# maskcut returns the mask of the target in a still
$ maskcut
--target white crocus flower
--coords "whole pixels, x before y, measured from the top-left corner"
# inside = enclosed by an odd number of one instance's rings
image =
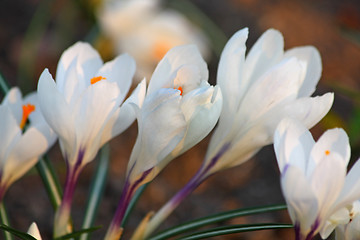
[[[248,36],[248,28],[239,31],[228,41],[221,55],[217,75],[217,83],[220,87],[223,97],[223,106],[218,125],[211,139],[203,165],[183,189],[182,189],[158,211],[150,221],[145,232],[145,238],[149,236],[183,200],[203,182],[208,177],[218,171],[238,165],[246,161],[264,146],[272,143],[272,137],[278,123],[286,116],[291,116],[300,120],[309,128],[322,119],[329,110],[333,101],[333,94],[329,93],[319,97],[309,97],[314,91],[321,74],[321,60],[318,51],[313,47],[298,47],[284,52],[284,43],[281,33],[272,29],[266,31],[254,45],[245,58],[246,47],[245,43]]]
[[[40,106],[46,120],[58,135],[61,149],[68,168],[68,172],[62,204],[56,216],[55,231],[55,237],[64,234],[70,212],[71,201],[75,185],[79,174],[84,166],[94,159],[100,147],[106,142],[123,131],[134,121],[136,116],[131,104],[142,106],[146,87],[144,82],[140,83],[138,87],[127,101],[119,107],[128,93],[135,70],[135,62],[129,55],[122,55],[104,64],[98,53],[89,44],[80,42],[67,49],[62,55],[58,64],[55,83],[47,69],[41,74],[38,85],[38,91]]]
[[[45,121],[42,115],[38,105],[36,93],[30,94],[23,99],[20,90],[14,86],[7,94],[0,106],[0,135],[2,139],[2,143],[0,147],[0,201],[2,200],[5,193],[9,186],[15,181],[21,177],[36,164],[40,156],[48,150],[53,145],[56,140],[56,136]],[[25,125],[29,119],[29,125]]]
[[[36,223],[34,221],[30,226],[27,232],[27,233],[33,237],[37,240],[42,240],[42,238],[40,232]]]
[[[312,137],[311,134],[303,124],[293,119],[284,119],[277,128],[274,137],[274,147],[281,175],[281,185],[290,216],[295,226],[296,239],[300,240],[304,239],[311,240],[320,230],[325,238],[334,228],[328,224],[331,217],[339,222],[344,218],[344,208],[360,197],[360,163],[358,160],[347,175],[347,166],[350,159],[350,147],[348,137],[342,129],[334,129],[326,131],[316,143]]]
[[[113,1],[109,1],[99,15],[101,26],[105,33],[110,39],[118,52],[126,52],[135,58],[138,66],[136,74],[142,78],[144,75],[148,80],[157,64],[171,48],[181,45],[190,44],[196,44],[205,59],[209,57],[210,53],[207,39],[203,33],[183,15],[173,10],[162,10],[160,5],[161,1],[155,0],[117,0]]]
[[[272,29],[265,32],[257,41],[245,57],[246,48],[245,43],[248,36],[248,29],[246,28],[237,32],[227,43],[222,53],[218,68],[217,81],[224,97],[223,109],[219,119],[219,123],[210,142],[205,160],[204,167],[209,169],[207,175],[223,169],[229,168],[240,164],[247,160],[264,146],[272,143],[272,139],[275,128],[282,118],[289,116],[296,118],[308,128],[312,127],[324,117],[329,110],[333,102],[333,93],[328,93],[318,97],[309,97],[314,92],[321,75],[322,68],[320,55],[313,46],[297,47],[284,52],[284,43],[281,33]]]
[[[172,48],[159,63],[149,83],[147,94],[142,109],[137,108],[137,116],[139,128],[138,136],[129,161],[125,186],[122,200],[129,201],[137,188],[153,179],[172,159],[186,151],[204,138],[214,127],[221,111],[222,97],[220,90],[217,86],[210,86],[208,82],[208,73],[207,66],[196,47],[192,45],[186,45]],[[121,201],[107,235],[106,240],[115,239],[120,232],[119,227],[128,203]]]

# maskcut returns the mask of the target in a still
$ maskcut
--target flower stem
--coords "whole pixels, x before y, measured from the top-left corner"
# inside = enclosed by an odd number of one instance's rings
[[[125,214],[128,207],[135,192],[138,188],[144,184],[144,180],[149,174],[152,170],[152,168],[148,170],[144,172],[143,172],[139,179],[131,183],[128,178],[126,179],[124,188],[122,193],[114,216],[105,236],[104,240],[117,240],[121,237],[123,229],[121,225],[124,219]]]
[[[75,168],[67,172],[68,173],[64,189],[64,193],[62,201],[60,206],[57,210],[55,214],[54,225],[54,237],[59,237],[66,234],[71,233],[72,229],[71,223],[70,222],[70,218],[71,206],[76,185],[80,171],[80,169],[79,168]]]

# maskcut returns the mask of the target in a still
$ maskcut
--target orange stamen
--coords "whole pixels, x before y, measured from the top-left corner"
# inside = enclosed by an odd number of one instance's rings
[[[180,95],[182,96],[183,94],[183,90],[181,86],[177,87],[179,88],[173,88],[176,89],[180,91]]]
[[[28,103],[27,105],[23,105],[22,107],[23,111],[22,119],[20,124],[20,128],[23,129],[25,125],[30,114],[34,111],[35,111],[35,106],[31,104]]]
[[[97,76],[97,77],[92,78],[90,82],[92,83],[90,84],[94,84],[102,80],[106,79],[106,78],[101,76]]]
[[[327,149],[325,152],[325,155],[329,155],[330,153],[329,149],[328,151]]]

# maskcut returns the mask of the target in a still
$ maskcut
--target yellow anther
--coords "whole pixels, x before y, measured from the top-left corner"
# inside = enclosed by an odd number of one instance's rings
[[[325,155],[329,155],[330,153],[329,149],[328,151],[327,149],[325,152]]]
[[[94,84],[102,80],[105,80],[106,78],[101,76],[97,76],[97,77],[92,78],[90,82],[92,83],[90,84]]]
[[[31,104],[28,103],[27,105],[23,105],[22,107],[23,111],[22,119],[20,124],[20,128],[23,129],[25,125],[30,114],[34,111],[35,111],[35,106]]]

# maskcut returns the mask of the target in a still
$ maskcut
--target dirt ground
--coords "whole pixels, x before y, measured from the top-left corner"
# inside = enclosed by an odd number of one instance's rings
[[[336,123],[345,126],[351,115],[355,102],[338,90],[337,85],[345,86],[355,91],[360,91],[360,2],[355,0],[338,1],[334,0],[271,0],[267,1],[253,0],[195,0],[191,1],[208,16],[229,37],[238,30],[244,27],[249,27],[250,33],[247,45],[251,46],[258,37],[268,28],[280,29],[284,36],[286,49],[297,46],[313,45],[319,49],[323,63],[323,73],[316,95],[335,90],[335,101],[331,116],[342,116]],[[56,72],[56,64],[61,53],[66,47],[78,40],[84,39],[92,26],[86,13],[73,9],[67,0],[58,0],[44,4],[37,0],[1,0],[0,5],[0,71],[13,86],[19,84],[24,87],[24,92],[35,90],[38,77],[44,68],[48,67],[52,73]],[[206,181],[187,199],[178,208],[163,225],[162,229],[196,218],[228,210],[245,207],[284,203],[279,184],[279,173],[272,148],[268,146],[243,165],[217,174]],[[209,137],[188,152],[175,160],[149,185],[138,204],[125,231],[125,240],[147,212],[158,209],[189,180],[199,167],[207,147]],[[44,239],[50,239],[52,226],[53,212],[41,181],[34,170],[11,187],[5,198],[12,226],[25,231],[33,220],[37,222]],[[108,181],[95,225],[107,226],[115,210],[123,185],[126,164],[136,137],[137,127],[134,123],[131,128],[111,141],[111,164]],[[95,160],[83,172],[76,190],[73,208],[73,216],[75,228],[81,225],[89,184],[89,179],[96,165]],[[212,239],[275,240],[294,239],[292,228],[287,230],[264,231],[236,234]],[[281,211],[271,214],[264,214],[230,220],[227,224],[238,224],[260,222],[290,222],[287,211]],[[49,153],[59,174],[65,177],[65,167],[57,144]],[[40,37],[41,23],[30,35],[28,31],[36,12],[49,22],[43,28],[43,33]],[[319,136],[326,128],[334,126],[333,118],[328,117],[313,129],[314,136]],[[214,84],[218,59],[214,56],[209,64],[210,80]],[[22,68],[26,77],[17,71],[30,55],[33,60],[31,69]],[[104,230],[99,230],[93,239],[101,239]],[[69,14],[61,24],[55,19],[64,19],[63,12]],[[43,13],[43,9],[49,9],[50,17]],[[71,24],[76,19],[76,30]],[[45,8],[39,10],[40,4]]]

